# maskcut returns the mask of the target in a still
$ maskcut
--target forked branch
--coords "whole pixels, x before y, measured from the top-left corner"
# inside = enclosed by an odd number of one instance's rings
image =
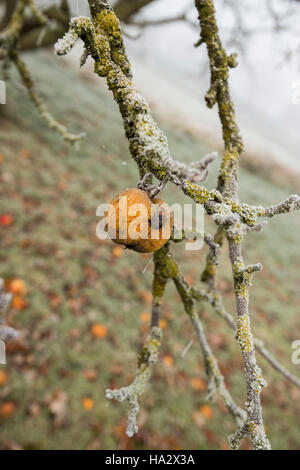
[[[229,88],[229,70],[237,65],[236,55],[227,55],[219,36],[213,0],[194,0],[198,11],[201,31],[200,44],[206,44],[210,63],[211,77],[210,88],[206,96],[207,106],[212,107],[217,103],[223,132],[225,150],[220,169],[217,188],[211,191],[198,183],[205,179],[207,168],[203,168],[201,162],[187,165],[173,159],[169,150],[167,140],[150,113],[150,108],[133,83],[130,64],[124,47],[120,25],[108,1],[89,0],[92,18],[80,17],[71,19],[69,32],[56,44],[56,53],[60,55],[67,54],[79,38],[83,41],[85,49],[84,60],[90,55],[95,61],[95,73],[106,79],[107,84],[119,106],[131,154],[138,166],[142,177],[150,173],[162,182],[167,181],[176,185],[195,202],[203,205],[208,215],[212,216],[217,226],[216,236],[205,239],[210,248],[202,278],[208,287],[208,291],[197,291],[188,286],[171,255],[167,245],[154,254],[155,270],[153,289],[153,311],[152,330],[146,344],[147,358],[153,357],[148,347],[152,344],[152,334],[157,332],[157,324],[164,288],[168,279],[172,279],[180,295],[186,312],[189,316],[194,327],[202,349],[208,377],[210,390],[215,390],[222,396],[227,407],[238,423],[238,430],[230,439],[232,448],[238,448],[243,437],[249,436],[255,449],[270,449],[270,444],[266,436],[263,420],[260,396],[265,383],[255,357],[255,344],[266,358],[265,349],[252,337],[249,308],[249,290],[254,275],[262,269],[261,263],[245,266],[242,254],[242,241],[249,231],[261,229],[263,224],[259,218],[300,210],[300,197],[291,196],[280,204],[267,208],[241,203],[238,199],[238,162],[243,149],[242,139],[236,122],[235,111]],[[228,243],[235,290],[237,315],[235,322],[229,314],[223,315],[232,327],[236,325],[236,337],[240,347],[244,364],[247,392],[245,412],[236,405],[226,387],[218,365],[205,336],[203,328],[195,308],[195,300],[209,301],[220,314],[222,309],[221,299],[218,295],[216,275],[220,252],[226,239]],[[150,376],[150,367],[153,362],[141,359],[136,378],[133,384],[118,391],[108,391],[109,398],[128,399],[130,408],[128,433],[132,435],[136,430],[137,400]],[[157,358],[157,348],[155,347],[155,361]]]

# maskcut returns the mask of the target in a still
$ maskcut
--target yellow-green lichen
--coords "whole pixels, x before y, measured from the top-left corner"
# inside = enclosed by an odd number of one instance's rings
[[[120,24],[120,23],[114,12],[110,10],[105,9],[95,15],[94,19],[94,23],[96,28],[96,32],[100,42],[102,33],[110,43],[110,49],[111,57],[114,63],[120,67],[122,71],[127,77],[131,77],[131,69],[129,61],[124,47]]]
[[[244,315],[239,316],[237,320],[237,325],[236,336],[241,348],[242,352],[245,353],[250,353],[253,349],[254,347],[253,342],[253,338],[251,332],[250,326],[250,322],[249,318],[247,314],[242,314]]]

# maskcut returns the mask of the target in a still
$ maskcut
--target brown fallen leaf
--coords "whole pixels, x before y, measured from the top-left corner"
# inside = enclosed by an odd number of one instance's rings
[[[11,281],[9,287],[9,291],[15,295],[18,295],[23,296],[27,294],[27,289],[26,285],[24,281],[20,279],[15,279]]]
[[[168,324],[166,319],[162,318],[162,320],[161,318],[159,322],[159,326],[161,329],[165,329],[166,328]]]
[[[20,151],[20,155],[24,158],[29,159],[31,156],[31,154],[29,150],[27,149],[23,149]]]
[[[94,369],[88,369],[84,371],[83,370],[83,375],[85,379],[91,382],[96,381],[98,377],[98,374],[96,370]]]
[[[39,415],[41,411],[41,407],[39,403],[38,402],[34,402],[30,404],[29,404],[28,408],[28,412],[30,415],[35,417]]]
[[[145,302],[147,303],[151,303],[152,301],[152,294],[150,292],[145,290],[146,291],[140,291],[138,294],[139,298]]]
[[[7,401],[3,402],[0,408],[0,417],[5,419],[10,417],[14,412],[16,408],[15,404],[11,401]]]
[[[113,248],[112,253],[115,258],[119,258],[123,256],[124,252],[124,249],[122,247],[118,246],[117,246]]]
[[[140,315],[140,319],[142,322],[143,323],[148,323],[150,320],[150,314],[147,312],[142,312]]]
[[[107,329],[104,325],[100,324],[94,324],[91,329],[91,332],[92,336],[97,337],[95,338],[101,339],[105,338],[107,335]]]
[[[173,356],[168,355],[164,355],[166,356],[163,356],[162,362],[168,367],[172,367],[174,363],[174,361],[172,357]]]
[[[22,310],[26,308],[27,307],[27,303],[25,299],[22,297],[18,295],[16,296],[14,296],[11,304],[12,308],[19,310]]]
[[[85,397],[81,400],[83,408],[87,411],[91,411],[94,407],[94,400],[90,397]]]
[[[202,415],[199,411],[195,411],[193,414],[193,419],[196,425],[201,428],[202,427],[205,425],[205,421]]]
[[[4,370],[0,369],[0,387],[6,385],[8,381],[9,377],[8,373]]]
[[[61,426],[64,422],[66,415],[68,396],[64,391],[60,390],[55,390],[55,391],[48,393],[45,398],[45,401],[48,405],[53,417],[53,422],[55,426]]]
[[[192,389],[196,391],[205,391],[206,389],[206,385],[205,381],[198,377],[194,377],[190,379],[190,384]]]
[[[201,414],[207,419],[208,419],[212,418],[213,414],[213,412],[212,408],[208,405],[205,404],[201,406],[200,409]]]

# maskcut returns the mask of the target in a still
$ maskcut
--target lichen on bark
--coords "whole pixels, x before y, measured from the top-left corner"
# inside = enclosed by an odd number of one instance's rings
[[[299,381],[281,366],[252,334],[249,307],[249,291],[254,274],[262,269],[261,263],[245,266],[242,251],[242,243],[248,231],[260,231],[263,225],[258,218],[300,210],[300,197],[295,195],[276,205],[266,208],[243,203],[238,200],[238,170],[239,158],[243,151],[243,143],[236,120],[234,107],[229,88],[229,71],[237,65],[236,55],[227,55],[220,39],[213,0],[194,0],[199,16],[201,35],[197,45],[206,44],[209,58],[211,78],[210,87],[206,97],[207,106],[212,107],[217,104],[223,133],[224,151],[216,189],[209,190],[201,184],[212,160],[206,157],[198,162],[187,165],[173,159],[169,151],[167,139],[153,118],[148,104],[135,87],[118,20],[108,1],[89,0],[92,18],[75,18],[71,20],[69,33],[58,44],[58,54],[67,53],[76,36],[84,42],[86,59],[88,54],[94,59],[95,73],[106,79],[107,84],[119,106],[131,155],[139,167],[141,177],[150,173],[159,180],[174,184],[195,202],[204,206],[208,215],[212,216],[217,227],[215,236],[204,237],[210,251],[201,277],[208,289],[196,289],[188,284],[172,255],[168,243],[154,255],[154,270],[152,316],[150,335],[139,358],[136,378],[131,386],[108,392],[108,398],[129,401],[128,432],[132,436],[137,430],[138,399],[150,377],[150,370],[158,355],[158,340],[153,341],[153,334],[158,333],[160,315],[165,288],[168,281],[173,281],[200,343],[209,384],[210,398],[218,392],[238,425],[238,431],[229,438],[232,448],[239,448],[241,440],[247,436],[252,440],[253,449],[270,449],[270,444],[264,428],[260,396],[265,383],[261,370],[256,361],[255,348],[280,372],[298,387]],[[244,365],[247,393],[244,411],[238,407],[226,387],[216,359],[208,342],[197,309],[197,302],[208,302],[236,333]],[[226,239],[228,243],[236,301],[236,318],[229,314],[224,307],[216,278],[220,255]],[[155,351],[154,357],[151,348]]]

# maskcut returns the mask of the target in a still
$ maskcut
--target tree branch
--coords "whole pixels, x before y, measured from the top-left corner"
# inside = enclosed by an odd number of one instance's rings
[[[155,254],[155,271],[153,315],[152,323],[157,324],[162,296],[155,293],[169,279],[173,279],[188,314],[195,329],[202,348],[209,378],[223,398],[230,412],[236,416],[237,409],[231,397],[223,387],[223,383],[219,376],[219,369],[206,340],[202,326],[194,306],[195,300],[209,300],[216,292],[216,269],[219,259],[219,253],[226,235],[228,242],[233,273],[237,308],[236,332],[244,363],[247,389],[246,416],[239,411],[239,430],[231,439],[232,448],[238,448],[241,439],[247,435],[251,438],[254,449],[270,449],[270,444],[265,433],[263,422],[260,395],[265,382],[256,361],[248,307],[248,293],[254,273],[262,269],[261,263],[245,266],[243,261],[241,247],[244,236],[250,230],[256,230],[262,225],[256,219],[299,209],[299,197],[293,196],[279,205],[267,208],[245,204],[238,201],[237,186],[237,173],[239,157],[243,149],[243,143],[236,123],[234,106],[231,99],[229,89],[229,69],[237,65],[235,54],[228,57],[219,37],[213,0],[195,0],[201,27],[201,41],[207,45],[211,71],[211,86],[206,98],[209,108],[217,102],[223,131],[225,151],[219,175],[217,190],[210,191],[195,182],[203,179],[203,171],[200,164],[185,165],[173,159],[169,151],[167,140],[152,117],[148,105],[136,89],[132,80],[131,68],[124,46],[119,22],[111,8],[108,1],[90,0],[92,19],[82,17],[73,19],[70,24],[70,29],[66,36],[57,43],[56,50],[59,55],[67,53],[79,37],[83,40],[86,52],[85,56],[91,55],[95,62],[95,72],[100,76],[106,78],[107,84],[119,106],[131,154],[139,167],[141,175],[151,173],[160,181],[169,181],[177,186],[196,203],[203,204],[207,212],[219,227],[214,238],[205,239],[211,249],[207,259],[207,264],[201,279],[206,281],[211,290],[207,293],[190,288],[182,277],[166,245]],[[129,395],[134,397],[131,408],[130,422],[135,422],[133,418],[138,410],[136,388],[132,388]],[[120,400],[121,396],[116,390],[116,398]],[[135,424],[130,429],[130,433],[136,429]],[[127,391],[121,398],[128,398]]]
[[[153,365],[158,361],[158,356],[162,338],[162,331],[159,324],[162,302],[167,280],[160,272],[159,258],[154,258],[155,265],[154,269],[153,288],[152,287],[153,294],[151,328],[150,333],[142,350],[138,358],[138,369],[134,380],[131,385],[114,390],[106,390],[106,397],[109,399],[114,399],[121,402],[127,399],[129,406],[127,431],[127,435],[131,437],[138,432],[137,418],[139,411],[139,398],[143,393],[151,377],[152,369]]]
[[[40,115],[50,128],[58,132],[67,142],[74,143],[82,139],[86,135],[83,133],[76,135],[68,133],[67,128],[54,119],[54,118],[48,110],[45,104],[34,88],[34,82],[29,70],[25,63],[20,57],[18,51],[22,29],[25,21],[25,11],[27,7],[29,7],[35,19],[44,27],[46,22],[48,21],[46,16],[37,8],[33,0],[18,0],[13,14],[7,27],[0,35],[0,59],[5,60],[5,66],[12,62],[16,67],[19,73],[23,83],[28,93],[29,97],[37,109]]]

